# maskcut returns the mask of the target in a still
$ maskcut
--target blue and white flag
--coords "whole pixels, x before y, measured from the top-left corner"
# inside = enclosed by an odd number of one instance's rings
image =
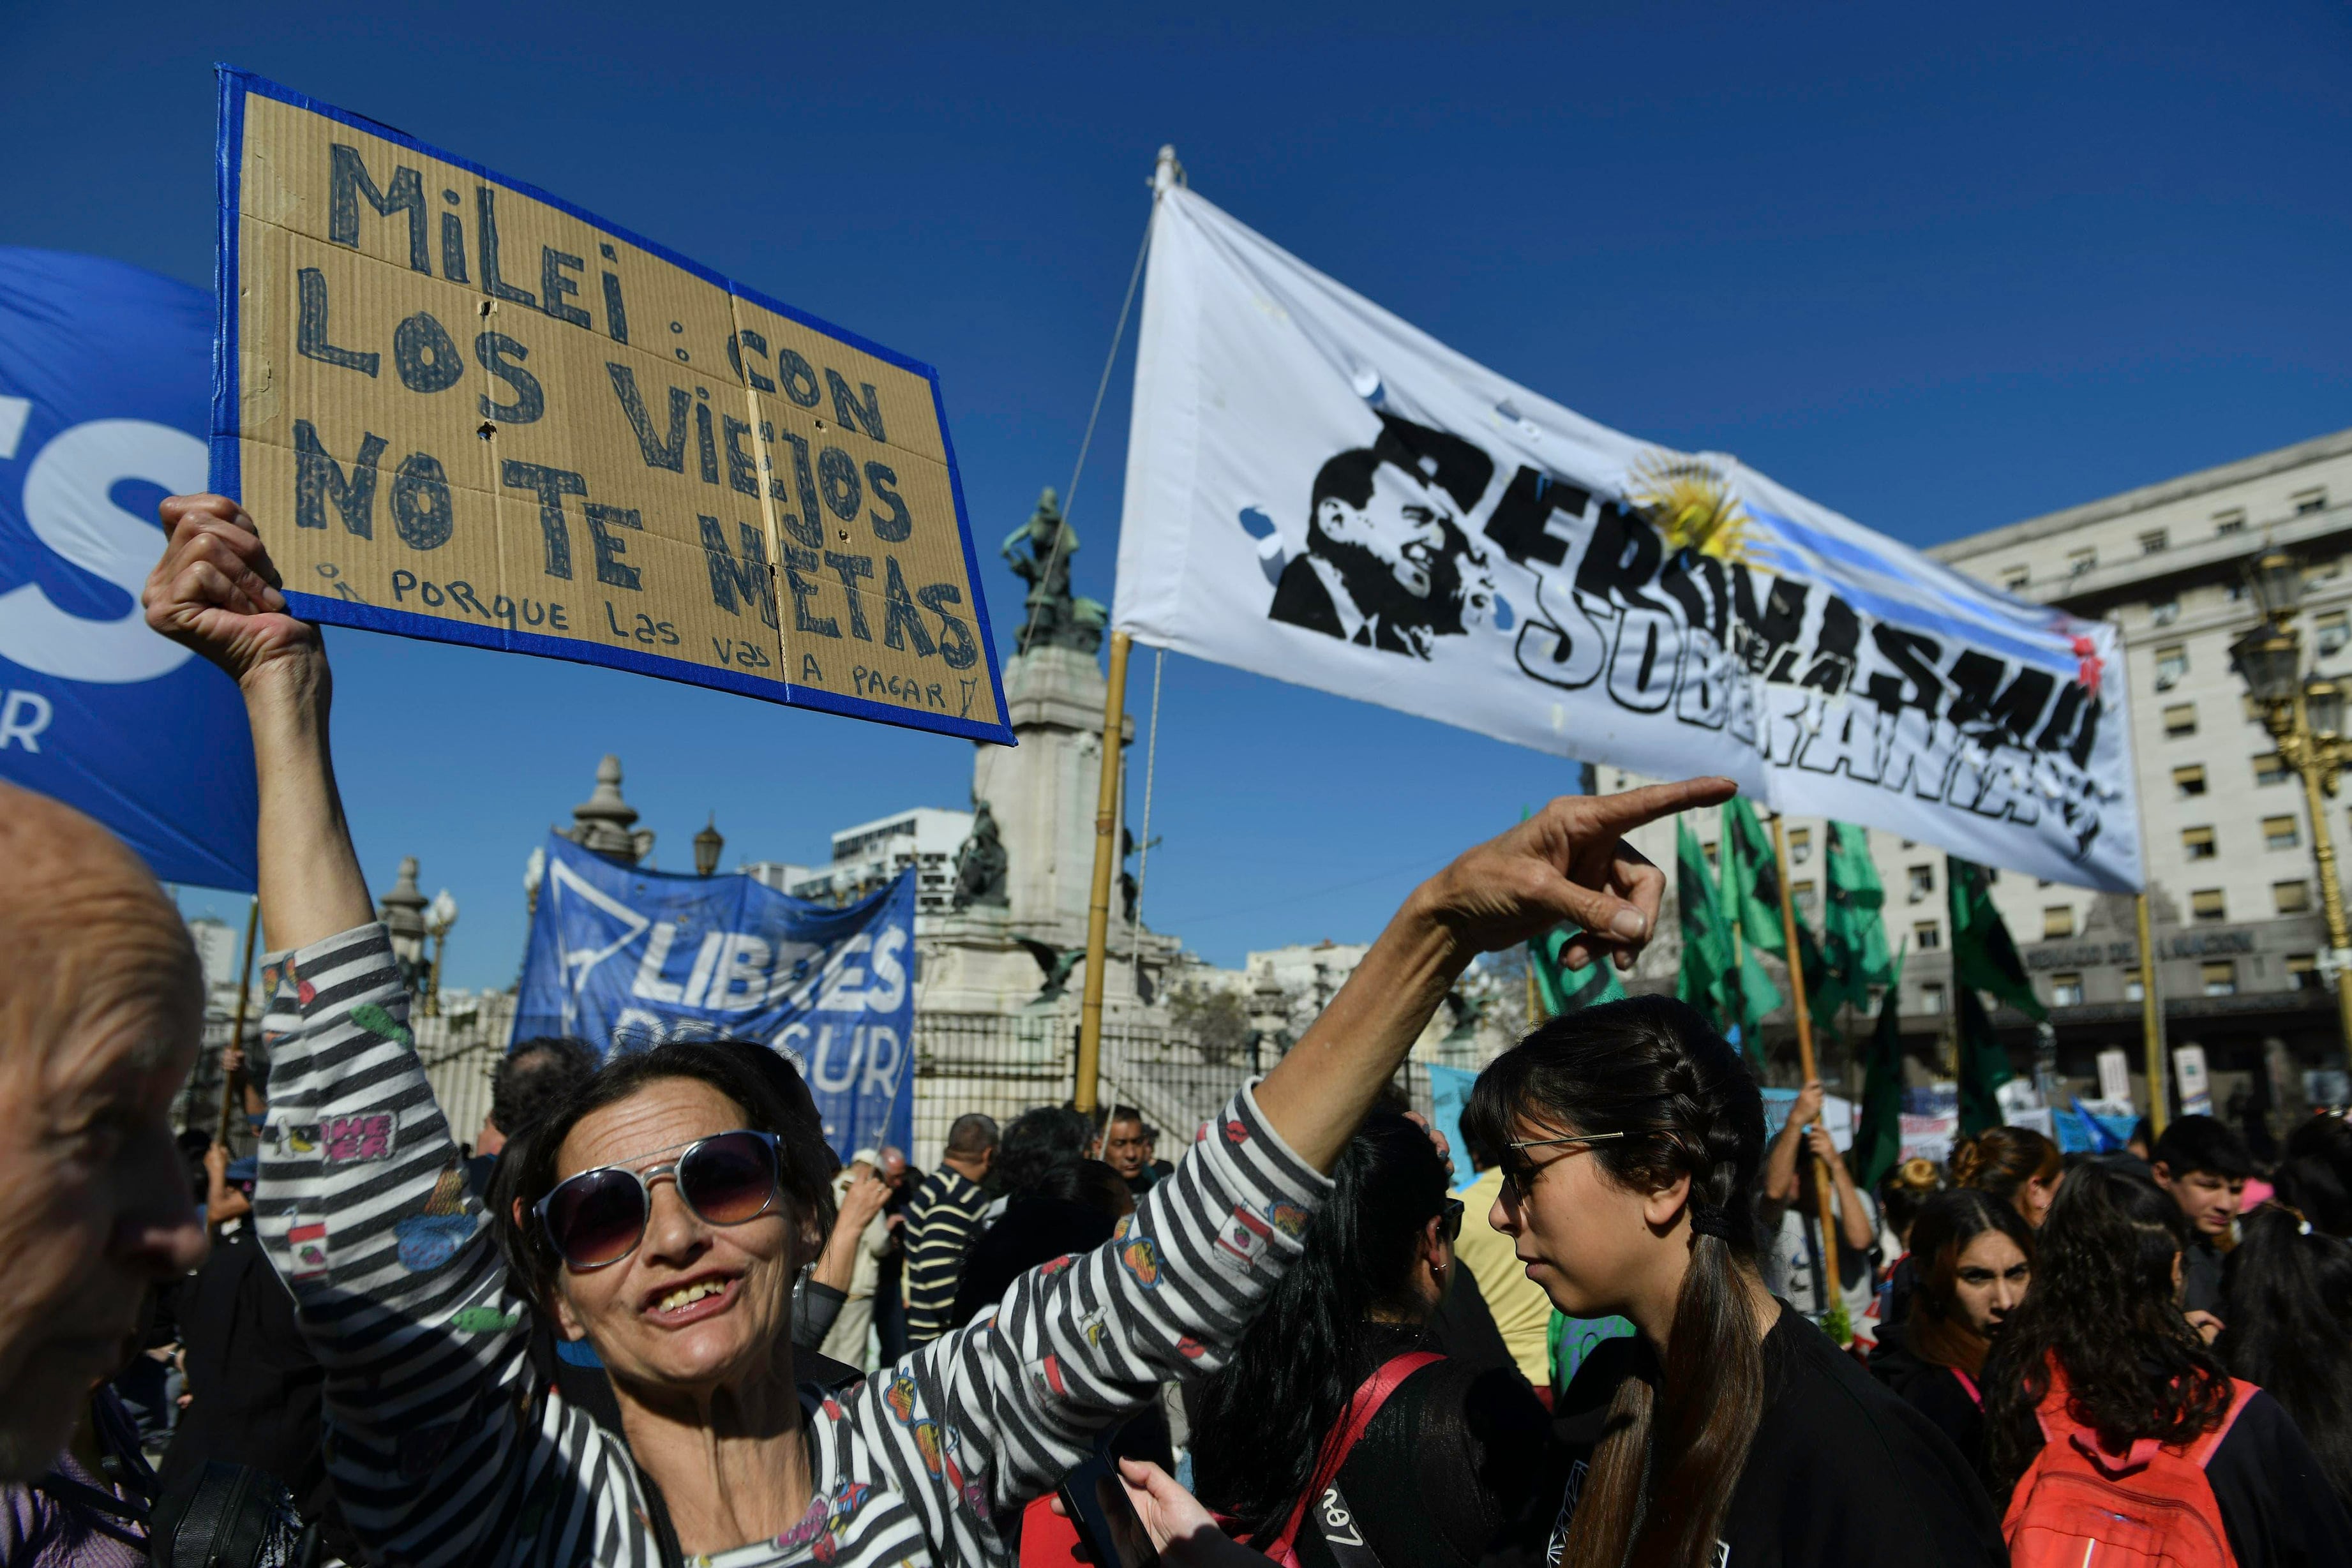
[[[1676,452],[1609,429],[1487,370],[1292,256],[1180,184],[1158,196],[1138,355],[1114,624],[1143,643],[1447,722],[1518,744],[1654,776],[1727,775],[1772,807],[1880,827],[1977,862],[2104,890],[2137,891],[2142,873],[2117,629],[2004,594],[1786,489],[1726,455]]]
[[[0,778],[74,806],[117,832],[163,880],[244,892],[255,888],[257,798],[249,731],[237,687],[223,673],[145,625],[139,594],[164,546],[155,507],[164,496],[206,489],[214,303],[208,292],[110,259],[0,246]]]
[[[699,877],[618,865],[551,834],[520,985],[512,1042],[551,1034],[577,1036],[607,1051],[682,1039],[737,1039],[763,1042],[794,1061],[814,1094],[829,1144],[845,1158],[861,1147],[911,1146],[914,883],[912,872],[860,903],[836,909],[789,897],[742,875]]]

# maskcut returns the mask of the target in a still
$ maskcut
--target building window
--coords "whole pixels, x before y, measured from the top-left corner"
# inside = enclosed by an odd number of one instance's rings
[[[2194,891],[2191,896],[2191,911],[2193,918],[2200,921],[2217,922],[2226,920],[2226,904],[2223,892],[2218,888]]]
[[[2145,1000],[2145,990],[2141,977],[2141,971],[2136,967],[2122,971],[2126,1001],[2137,1002]]]
[[[2067,558],[2067,570],[2069,576],[2078,576],[2094,570],[2097,564],[2095,549],[2083,548],[2069,550]]]
[[[2059,940],[2072,937],[2074,932],[2074,910],[2070,904],[2045,906],[2043,915],[2042,940]]]
[[[1707,841],[1702,844],[1703,856],[1710,869],[1719,869],[1719,858],[1718,846],[1716,841]]]
[[[2214,514],[2215,533],[2217,537],[2225,537],[2242,533],[2246,526],[2246,516],[2243,508],[2233,508]]]
[[[2168,544],[2167,530],[2158,528],[2141,533],[2137,538],[2143,555],[2151,555],[2164,551]]]
[[[1932,864],[1907,867],[1908,901],[1914,903],[1922,902],[1932,896],[1934,892],[1934,869]]]
[[[2084,1001],[2084,988],[2081,973],[2061,972],[2052,976],[2052,1005],[2061,1007],[2079,1006]]]
[[[2274,752],[2256,756],[2252,759],[2257,787],[2279,784],[2288,781],[2289,774],[2281,756]]]
[[[2159,646],[2155,653],[2156,689],[2160,692],[2171,689],[2189,673],[2188,651],[2185,644],[2174,643]]]
[[[1931,920],[1915,923],[1913,935],[1915,946],[1922,951],[1936,950],[1941,946],[1940,924],[1936,921]]]
[[[2006,591],[2018,592],[2026,589],[2031,580],[2029,569],[2022,566],[2005,569],[2002,579],[2002,587]]]
[[[2197,730],[2197,714],[2195,705],[2191,703],[2168,706],[2163,714],[2166,737],[2181,737],[2194,735]]]
[[[2284,958],[2285,969],[2291,982],[2292,988],[2298,990],[2317,990],[2325,988],[2324,980],[2318,969],[2315,954],[2290,954]]]
[[[2179,799],[2187,799],[2204,795],[2207,790],[2206,774],[2202,765],[2187,765],[2172,769],[2172,778]]]
[[[2325,488],[2314,488],[2294,494],[2291,498],[2291,504],[2294,513],[2298,516],[2313,514],[2324,510],[2327,505]]]
[[[2209,826],[2183,829],[2181,835],[2184,852],[2187,859],[2193,861],[2217,858],[2217,851],[2213,829]]]
[[[1801,914],[1811,914],[1817,902],[1816,883],[1810,880],[1798,880],[1791,884],[1792,904],[1796,911]]]
[[[2347,611],[2339,609],[2318,613],[2314,620],[2317,650],[2323,655],[2334,654],[2352,641],[2352,621],[2348,621]]]
[[[2309,883],[2300,879],[2273,883],[2274,900],[2277,913],[2283,915],[2307,914],[2312,906]]]
[[[1811,843],[1810,828],[1789,828],[1787,836],[1790,859],[1792,864],[1804,863],[1810,857]]]
[[[2178,620],[2179,613],[2179,604],[2177,598],[2170,598],[2153,602],[2150,607],[2150,620],[2152,626],[2162,627],[2171,625]]]
[[[1921,1010],[1925,1014],[1940,1015],[1946,1011],[1945,994],[1947,989],[1941,982],[1926,982],[1921,985],[1919,993]]]
[[[2209,997],[2224,997],[2237,994],[2236,968],[2234,960],[2208,961],[2200,966],[2203,994]]]
[[[2263,831],[2266,849],[2273,850],[2294,849],[2299,843],[2299,827],[2296,819],[2290,815],[2266,817],[2263,821]]]

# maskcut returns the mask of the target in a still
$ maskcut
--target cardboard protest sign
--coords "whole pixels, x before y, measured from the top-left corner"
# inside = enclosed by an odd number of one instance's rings
[[[776,301],[536,189],[251,75],[221,71],[219,294],[211,459],[214,487],[243,501],[270,547],[297,613],[321,622],[619,667],[821,710],[1009,743],[997,664],[935,371]]]

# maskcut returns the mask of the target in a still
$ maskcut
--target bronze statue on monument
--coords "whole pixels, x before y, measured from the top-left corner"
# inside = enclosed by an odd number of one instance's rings
[[[1008,904],[1007,883],[1009,860],[990,805],[984,800],[979,802],[971,834],[958,851],[952,906],[958,913],[977,905],[1004,908]]]
[[[1080,547],[1075,529],[1064,519],[1055,489],[1046,487],[1032,517],[1005,538],[1001,552],[1015,574],[1029,584],[1022,627],[1016,637],[1017,651],[1025,653],[1035,646],[1068,648],[1090,656],[1100,650],[1108,613],[1102,602],[1072,594],[1070,561]]]

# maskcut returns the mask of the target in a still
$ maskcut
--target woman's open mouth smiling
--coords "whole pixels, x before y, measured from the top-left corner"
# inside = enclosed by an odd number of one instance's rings
[[[728,1309],[739,1293],[739,1276],[706,1275],[665,1288],[649,1300],[644,1314],[664,1327],[677,1326],[698,1322]]]

